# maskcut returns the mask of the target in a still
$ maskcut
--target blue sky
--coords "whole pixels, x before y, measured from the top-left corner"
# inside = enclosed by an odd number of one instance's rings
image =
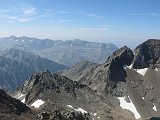
[[[12,35],[23,36],[23,35],[33,37],[43,38],[60,39],[64,40],[69,39],[80,39],[92,41],[107,42],[111,42],[121,44],[126,44],[130,43],[139,42],[151,38],[160,38],[160,4],[160,0],[0,0],[0,37]]]

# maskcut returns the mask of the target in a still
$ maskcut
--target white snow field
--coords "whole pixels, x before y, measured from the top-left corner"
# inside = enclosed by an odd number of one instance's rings
[[[140,74],[144,76],[146,73],[148,69],[149,68],[145,68],[143,69],[135,69],[135,71],[136,71]]]
[[[39,108],[41,105],[45,103],[45,102],[40,99],[36,100],[31,106],[34,106],[35,108]]]
[[[125,97],[118,97],[118,98],[120,102],[120,106],[124,109],[130,110],[134,115],[136,119],[141,118],[141,117],[137,110],[136,109],[136,108],[132,102],[129,96],[128,97],[130,101],[130,103],[129,103],[125,101]]]
[[[67,105],[68,107],[74,109],[76,111],[78,111],[82,113],[86,113],[88,112],[81,108],[76,109],[70,105]]]

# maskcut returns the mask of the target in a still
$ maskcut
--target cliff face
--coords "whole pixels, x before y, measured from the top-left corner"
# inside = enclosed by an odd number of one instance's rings
[[[154,69],[155,68],[160,68],[160,40],[154,39],[150,39],[145,42],[136,47],[136,49],[134,51],[135,55],[133,63],[133,68],[138,69],[147,68],[149,67]]]
[[[96,68],[94,68],[88,72],[85,76],[83,76],[81,80],[78,81],[84,84],[86,84],[96,91],[101,94],[112,93],[113,91],[115,95],[116,93],[117,92],[114,92],[114,88],[116,88],[117,83],[125,82],[127,80],[125,79],[127,75],[125,70],[124,68],[128,65],[130,65],[132,61],[134,56],[132,50],[125,46],[121,48],[113,53],[104,64],[101,65]],[[117,91],[118,95],[119,93]]]
[[[7,119],[14,120],[22,120],[35,119],[35,115],[33,111],[25,104],[21,102],[21,101],[11,97],[4,91],[0,89],[0,119],[3,120],[9,120]]]

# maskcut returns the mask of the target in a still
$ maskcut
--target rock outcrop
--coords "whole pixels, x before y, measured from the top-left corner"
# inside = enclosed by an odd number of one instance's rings
[[[4,91],[0,89],[0,119],[3,120],[9,120],[7,119],[14,120],[22,120],[35,119],[34,115],[35,116],[33,111],[25,104],[21,102],[21,101],[11,97],[12,96],[10,96]]]
[[[29,111],[30,109],[26,106],[27,105],[20,102],[20,101],[13,98],[6,94],[7,93],[2,90],[0,90],[0,111],[1,113],[14,114],[19,115],[23,112]]]
[[[110,93],[110,92],[118,95],[121,94],[117,91],[118,90],[114,91],[117,87],[116,88],[117,84],[118,83],[127,81],[125,79],[127,75],[126,76],[125,67],[129,65],[130,65],[134,57],[132,50],[125,46],[121,48],[113,53],[104,64],[101,65],[96,68],[91,69],[86,75],[87,76],[83,76],[81,80],[78,81],[81,83],[86,84],[92,88],[93,89],[97,91],[99,92],[97,93],[103,94]]]
[[[60,110],[62,111],[58,110],[55,110],[57,111],[53,111],[49,113],[45,112],[43,112],[37,115],[37,119],[40,120],[91,120],[93,119],[89,117],[91,116],[87,113],[75,112],[74,112],[63,110],[64,111]]]
[[[136,49],[134,51],[135,55],[133,63],[133,68],[136,69],[148,68],[149,67],[154,69],[156,68],[160,68],[160,40],[154,39],[150,39],[148,40],[136,47]]]
[[[128,66],[132,63],[134,56],[132,50],[125,46],[123,47],[118,50],[114,52],[113,53],[108,59],[105,64],[106,67],[108,65],[109,66],[108,71],[109,72],[108,77],[109,80],[112,81],[116,82],[121,81],[125,81],[126,74],[125,70],[124,70],[126,66]]]

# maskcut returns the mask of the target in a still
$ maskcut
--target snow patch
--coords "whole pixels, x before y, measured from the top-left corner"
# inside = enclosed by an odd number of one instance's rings
[[[26,95],[24,94],[19,94],[17,97],[17,99],[19,99],[23,97],[24,96]]]
[[[24,98],[20,101],[23,103],[25,103],[25,98]]]
[[[25,94],[20,93],[14,96],[13,97],[20,100],[22,103],[25,103]]]
[[[130,101],[130,103],[126,102],[124,97],[118,97],[118,98],[120,102],[120,106],[124,109],[130,110],[134,115],[136,119],[141,118],[141,117],[137,110],[136,109],[136,108],[132,102],[129,96],[128,97]]]
[[[45,104],[43,103],[45,102],[40,99],[36,100],[31,106],[35,106],[33,107],[38,108],[43,104]]]
[[[96,116],[97,114],[98,113],[94,113],[93,116]]]
[[[153,102],[153,110],[157,111],[155,104]]]
[[[81,108],[76,109],[70,105],[66,105],[69,107],[75,110],[76,111],[78,111],[82,113],[88,113],[88,112]]]
[[[136,71],[140,74],[144,76],[146,73],[148,69],[149,68],[145,68],[143,69],[135,69],[135,71]]]
[[[68,107],[73,108],[71,105],[67,105]]]
[[[86,113],[88,112],[81,108],[77,108],[79,109],[75,109],[75,110],[80,112],[82,113]]]
[[[160,70],[158,68],[154,68],[156,69],[154,70],[158,72]]]
[[[133,65],[132,63],[130,66],[126,66],[130,69],[131,69]]]
[[[144,100],[144,97],[141,98]]]

